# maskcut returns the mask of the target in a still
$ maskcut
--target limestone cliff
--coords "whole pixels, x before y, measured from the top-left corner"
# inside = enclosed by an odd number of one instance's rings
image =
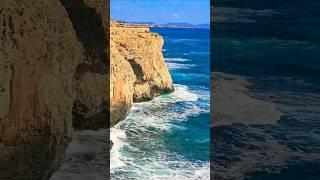
[[[159,35],[147,32],[113,31],[113,35],[109,46],[108,17],[108,1],[102,0],[52,0],[48,1],[34,0],[23,1],[17,0],[0,0],[0,179],[48,179],[59,167],[64,156],[65,150],[71,140],[73,128],[80,129],[96,129],[106,127],[110,117],[109,110],[112,110],[111,125],[123,119],[130,109],[133,102],[149,100],[158,95],[173,90],[172,82],[161,53],[163,41]],[[111,60],[109,68],[109,47],[111,48]],[[109,87],[111,92],[109,97],[107,92]],[[112,82],[109,83],[109,71]],[[110,98],[112,103],[108,110]]]
[[[47,1],[31,0],[26,1],[12,0],[1,0],[0,21],[1,26],[0,41],[0,126],[0,179],[46,179],[58,168],[67,146],[70,140],[72,128],[72,106],[76,94],[72,84],[76,67],[83,59],[83,51],[65,11],[61,3],[56,0]]]
[[[76,97],[72,111],[73,117],[73,127],[76,129],[98,129],[103,127],[107,127],[107,119],[109,118],[108,107],[108,96],[107,89],[109,89],[108,83],[109,79],[108,72],[109,60],[108,55],[109,47],[108,43],[109,35],[108,29],[109,23],[109,1],[103,0],[60,0],[65,8],[74,30],[79,41],[84,50],[85,60],[78,64],[74,77],[74,87],[76,91]]]
[[[111,65],[110,76],[111,80],[110,84],[111,112],[111,126],[125,118],[131,107],[133,102],[140,102],[150,100],[159,95],[173,91],[172,79],[166,66],[162,53],[162,47],[164,42],[161,36],[155,33],[149,32],[148,29],[141,29],[121,27],[111,26],[110,31],[111,36],[110,43],[111,48],[110,49]]]
[[[71,140],[73,127],[78,128],[99,128],[107,126],[108,116],[108,97],[107,93],[108,85],[108,33],[107,29],[108,23],[108,1],[100,0],[52,0],[48,1],[32,0],[25,1],[15,0],[0,0],[0,7],[0,179],[48,179],[54,171],[58,169],[64,156],[65,150]]]

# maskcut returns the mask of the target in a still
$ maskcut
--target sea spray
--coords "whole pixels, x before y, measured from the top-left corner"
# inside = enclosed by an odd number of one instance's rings
[[[163,142],[158,142],[158,145],[150,143],[154,136],[162,136],[163,133],[168,133],[173,129],[181,129],[185,127],[172,123],[175,121],[186,121],[189,116],[196,116],[202,113],[209,112],[209,108],[201,108],[197,101],[201,96],[190,91],[186,86],[175,84],[176,91],[170,94],[160,96],[149,102],[136,103],[133,107],[130,113],[126,119],[111,129],[111,139],[115,144],[111,151],[111,173],[114,179],[121,178],[115,175],[119,173],[126,176],[122,177],[161,179],[182,179],[192,179],[196,176],[200,177],[205,177],[208,175],[208,171],[209,165],[203,162],[190,162],[187,160],[183,159],[183,156],[167,151],[163,152],[161,151]],[[143,147],[133,145],[134,142],[139,143],[144,142],[146,146],[150,147],[156,151],[154,156],[144,156],[140,158],[147,158],[145,159],[135,160],[137,154],[144,154],[141,149]],[[142,172],[136,173],[140,169],[144,169],[143,174]],[[195,175],[191,172],[199,172]]]
[[[209,52],[210,46],[209,30],[189,29],[176,29],[156,28],[151,30],[165,37],[164,56],[174,83],[175,91],[171,93],[162,95],[148,102],[135,103],[126,119],[114,127],[111,131],[111,138],[114,143],[119,145],[112,147],[111,153],[111,170],[111,179],[178,179],[193,180],[198,179],[205,180],[209,179],[210,173],[210,114],[209,116],[210,108],[209,102],[210,98],[210,91],[209,54],[200,52]]]

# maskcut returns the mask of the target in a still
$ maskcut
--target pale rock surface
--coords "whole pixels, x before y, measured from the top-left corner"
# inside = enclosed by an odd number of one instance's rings
[[[141,102],[150,100],[159,95],[171,92],[174,90],[171,77],[168,70],[162,53],[162,49],[164,41],[160,35],[147,31],[149,30],[143,31],[140,29],[117,27],[111,26],[110,30],[111,36],[111,81],[110,85],[111,109],[111,125],[113,125],[125,118],[131,107],[133,102]]]

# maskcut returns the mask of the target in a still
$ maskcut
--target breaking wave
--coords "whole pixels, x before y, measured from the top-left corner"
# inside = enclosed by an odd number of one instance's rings
[[[160,96],[149,102],[136,103],[133,107],[130,113],[125,120],[121,122],[111,129],[111,139],[114,143],[111,153],[111,179],[118,179],[125,178],[138,179],[209,179],[209,162],[203,161],[191,161],[176,153],[166,150],[166,145],[160,137],[174,129],[183,129],[184,127],[173,122],[186,121],[191,116],[196,116],[201,113],[209,113],[209,107],[201,104],[199,100],[206,98],[205,93],[195,93],[190,91],[187,86],[180,85],[176,84],[174,93]]]

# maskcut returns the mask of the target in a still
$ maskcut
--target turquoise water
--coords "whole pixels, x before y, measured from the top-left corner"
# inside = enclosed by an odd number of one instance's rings
[[[209,106],[210,92],[209,88],[210,80],[210,33],[208,29],[176,29],[154,28],[150,31],[156,32],[163,36],[165,41],[163,49],[163,53],[175,86],[175,92],[158,97],[151,101],[135,104],[127,118],[111,130],[111,138],[115,144],[111,152],[111,179],[209,179],[210,169],[210,125]]]

